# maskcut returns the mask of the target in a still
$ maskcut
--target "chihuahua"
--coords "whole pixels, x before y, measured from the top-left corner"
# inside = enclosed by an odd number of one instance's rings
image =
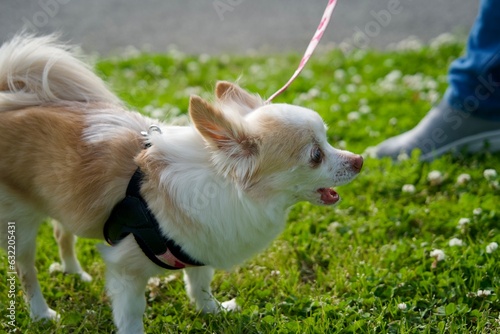
[[[182,269],[188,296],[200,311],[212,313],[239,308],[234,299],[221,303],[212,296],[210,285],[215,269],[228,269],[244,261],[265,248],[284,229],[288,208],[301,200],[320,205],[333,205],[341,199],[333,187],[349,183],[362,170],[362,156],[334,148],[327,142],[326,128],[320,116],[312,110],[288,104],[270,104],[232,83],[218,82],[215,89],[215,102],[209,102],[197,96],[191,96],[189,103],[190,126],[173,126],[128,110],[97,75],[76,54],[74,48],[58,42],[56,37],[20,34],[0,47],[0,244],[9,251],[10,226],[15,223],[15,267],[23,288],[32,319],[58,319],[58,314],[48,306],[41,292],[35,266],[36,237],[38,228],[46,218],[51,217],[64,272],[77,274],[86,282],[92,277],[82,269],[74,251],[75,237],[106,240],[110,245],[100,244],[100,251],[106,265],[106,288],[112,303],[114,321],[120,333],[144,333],[142,317],[146,307],[145,288],[149,278],[167,269]]]

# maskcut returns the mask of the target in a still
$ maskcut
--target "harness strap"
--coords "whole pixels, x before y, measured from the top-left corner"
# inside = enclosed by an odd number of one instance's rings
[[[202,266],[205,265],[195,260],[183,251],[182,248],[171,239],[164,236],[160,230],[158,222],[148,207],[146,202],[140,193],[140,187],[143,176],[142,171],[138,168],[132,177],[128,185],[126,192],[126,197],[117,204],[113,209],[110,216],[104,226],[104,236],[107,242],[112,246],[116,245],[129,234],[133,234],[136,241],[146,256],[157,265],[166,269],[175,270],[195,266]]]

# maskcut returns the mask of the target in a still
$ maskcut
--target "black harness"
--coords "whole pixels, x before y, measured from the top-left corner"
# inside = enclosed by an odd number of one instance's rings
[[[181,247],[172,240],[164,236],[160,230],[158,222],[148,207],[146,202],[140,193],[140,185],[143,178],[143,172],[138,168],[132,177],[128,185],[126,192],[126,197],[117,204],[113,209],[110,216],[104,226],[104,236],[107,242],[112,246],[116,245],[129,234],[133,234],[136,241],[146,256],[153,262],[159,266],[171,270],[175,270],[190,266],[203,266],[205,265],[197,261],[184,252]]]

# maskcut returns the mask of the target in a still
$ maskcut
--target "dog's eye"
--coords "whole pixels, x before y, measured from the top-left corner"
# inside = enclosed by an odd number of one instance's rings
[[[315,146],[312,151],[311,154],[311,164],[312,162],[313,166],[318,165],[322,162],[323,156],[323,154],[321,150],[318,146]]]

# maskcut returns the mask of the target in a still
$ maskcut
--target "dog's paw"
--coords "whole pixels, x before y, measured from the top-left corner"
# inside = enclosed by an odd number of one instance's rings
[[[77,273],[80,277],[80,279],[84,282],[91,282],[92,280],[92,276],[86,272],[84,271],[80,271],[82,272]]]
[[[237,304],[236,299],[233,299],[228,301],[221,303],[215,300],[211,300],[210,302],[207,302],[202,305],[197,305],[197,309],[203,313],[206,314],[217,314],[223,312],[229,312],[238,311],[241,309],[240,308]]]
[[[240,311],[241,309],[239,305],[237,303],[235,298],[234,298],[230,300],[222,303],[221,306],[221,308],[223,311],[230,312]]]
[[[40,313],[31,313],[31,319],[33,319],[33,321],[58,321],[60,320],[60,316],[55,310],[48,308],[46,310]]]
[[[92,276],[87,273],[80,268],[74,269],[65,268],[65,266],[57,262],[53,263],[49,266],[49,273],[53,274],[54,273],[59,272],[63,272],[66,274],[74,274],[78,275],[80,279],[84,282],[91,282],[92,280]]]

